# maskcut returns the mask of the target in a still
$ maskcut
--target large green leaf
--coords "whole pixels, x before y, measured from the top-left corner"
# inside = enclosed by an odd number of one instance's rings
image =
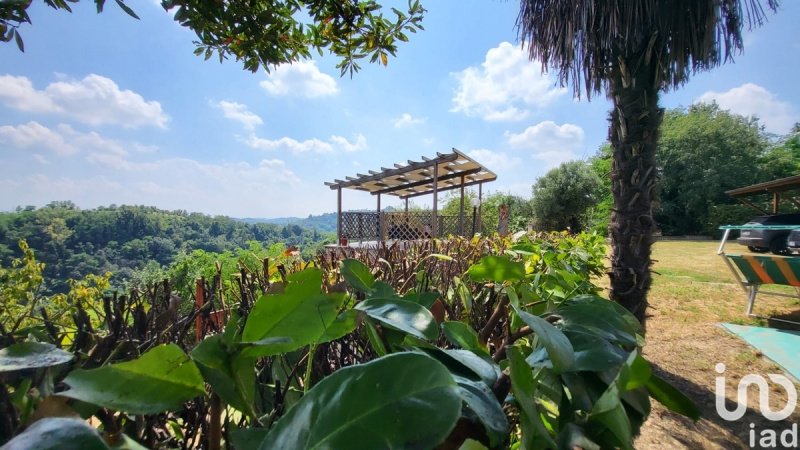
[[[425,347],[420,345],[415,345],[416,350],[424,352],[446,366],[451,374],[477,381],[479,380],[489,386],[493,386],[500,374],[500,368],[491,358],[479,356],[471,351],[458,349],[441,349],[434,346]]]
[[[22,433],[18,435],[4,445],[2,450],[109,450],[109,446],[105,442],[96,429],[90,426],[84,420],[68,418],[47,418],[36,421]]]
[[[561,316],[564,330],[574,330],[595,335],[613,343],[629,346],[635,346],[639,344],[637,334],[641,334],[641,327],[635,317],[629,312],[616,303],[600,297],[589,295],[581,295],[573,298],[560,304],[555,312]]]
[[[55,346],[49,343],[29,342],[20,342],[0,350],[0,373],[29,369],[49,367],[59,365],[71,361],[74,357],[72,353],[59,349]]]
[[[549,447],[556,448],[555,442],[545,427],[535,402],[536,386],[531,369],[520,352],[518,348],[512,346],[507,348],[512,389],[516,401],[520,411],[520,423],[522,430],[522,448],[529,449]]]
[[[329,324],[322,335],[318,338],[317,343],[325,343],[342,337],[352,332],[357,327],[359,314],[356,310],[349,309],[344,311],[337,316],[334,321]]]
[[[240,411],[252,416],[254,414],[253,407],[255,396],[255,358],[244,356],[238,351],[228,352],[225,347],[223,335],[218,334],[205,338],[191,353],[191,357],[197,364],[206,381],[210,384],[214,392],[226,403]]]
[[[575,361],[570,370],[573,371],[590,371],[601,372],[619,367],[625,360],[627,356],[627,352],[617,345],[613,344],[606,340],[586,331],[571,328],[564,331],[573,347],[575,352]]]
[[[528,313],[515,307],[514,308],[517,314],[534,332],[547,351],[549,357],[556,372],[561,373],[569,370],[575,361],[575,353],[571,343],[564,333],[542,318]]]
[[[338,309],[345,299],[343,294],[324,294],[320,292],[322,273],[319,269],[308,269],[288,276],[288,284],[283,293],[263,295],[255,304],[245,325],[242,337],[243,343],[256,343],[266,338],[286,337],[292,340],[287,343],[275,343],[268,345],[261,345],[251,349],[243,350],[243,354],[251,356],[266,356],[289,352],[315,342],[321,338],[327,329],[336,319]]]
[[[616,438],[616,444],[626,449],[632,449],[632,425],[621,401],[620,396],[619,388],[616,382],[610,384],[606,390],[595,403],[590,415],[590,419],[598,421],[607,427]]]
[[[245,429],[234,428],[231,432],[231,441],[235,450],[257,450],[262,441],[266,438],[269,430],[265,428],[243,428]]]
[[[524,263],[513,261],[509,257],[492,255],[483,257],[478,264],[473,265],[468,269],[468,273],[471,279],[478,282],[487,281],[493,281],[501,283],[505,281],[518,281],[524,279],[525,275],[525,270]]]
[[[369,317],[378,321],[385,325],[413,335],[422,339],[435,340],[438,336],[438,327],[433,316],[429,310],[418,304],[404,300],[386,299],[368,299],[356,305],[355,309],[365,312]]]
[[[341,274],[348,284],[358,291],[366,293],[371,290],[375,282],[374,277],[367,266],[360,261],[353,259],[344,259],[341,264]]]
[[[654,374],[649,379],[645,386],[652,397],[671,410],[679,413],[696,421],[702,416],[696,404],[673,386],[666,381]]]
[[[471,327],[463,322],[451,321],[446,321],[441,324],[442,331],[449,342],[464,349],[473,351],[482,355],[489,356],[486,348],[480,342],[477,332]]]
[[[491,446],[494,447],[501,443],[507,435],[508,431],[508,422],[505,414],[491,389],[481,381],[474,381],[463,377],[455,376],[454,377],[458,384],[461,395],[469,410],[474,416],[478,420],[483,424],[490,439]]]
[[[156,347],[134,360],[89,370],[76,369],[63,380],[71,389],[57,394],[116,410],[139,414],[150,414],[181,409],[184,402],[204,394],[204,386],[203,379],[197,367],[175,343]]]
[[[263,450],[347,449],[352,448],[379,449],[410,448],[434,448],[447,437],[460,415],[461,401],[457,385],[445,367],[430,357],[416,353],[397,353],[380,358],[366,364],[348,367],[335,372],[315,386],[275,424],[259,448]]]
[[[469,289],[465,283],[458,277],[453,277],[453,284],[457,295],[461,301],[467,314],[471,314],[472,309],[473,305],[473,300],[472,295]]]

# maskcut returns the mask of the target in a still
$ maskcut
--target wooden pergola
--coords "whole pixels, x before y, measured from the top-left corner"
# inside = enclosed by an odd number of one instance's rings
[[[408,199],[432,193],[433,201],[431,228],[433,237],[437,236],[438,193],[460,188],[461,206],[458,226],[463,230],[464,216],[464,191],[466,187],[477,185],[479,202],[482,198],[482,184],[498,179],[496,174],[454,147],[450,153],[437,153],[435,158],[422,157],[421,161],[407,161],[406,165],[396,164],[391,168],[381,167],[380,171],[369,170],[367,175],[359,173],[354,177],[347,176],[344,180],[337,179],[324,183],[337,193],[337,235],[340,240],[342,236],[342,189],[352,189],[367,192],[377,197],[377,213],[381,213],[381,195],[391,195],[405,200],[405,212],[408,213]]]

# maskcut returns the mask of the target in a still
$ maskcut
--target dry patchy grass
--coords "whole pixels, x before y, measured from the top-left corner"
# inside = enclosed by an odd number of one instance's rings
[[[756,391],[750,393],[747,413],[740,421],[726,422],[717,415],[714,402],[715,366],[719,361],[726,365],[727,396],[730,410],[735,400],[735,388],[742,376],[751,373],[763,375],[782,372],[778,367],[755,350],[719,326],[723,322],[757,325],[763,321],[745,317],[746,296],[734,280],[723,260],[716,254],[718,242],[661,241],[654,245],[654,280],[649,296],[650,306],[647,324],[647,342],[644,353],[659,373],[678,387],[699,405],[704,418],[694,423],[655,404],[651,416],[635,444],[637,448],[718,449],[749,448],[750,424],[755,424],[756,431],[768,428],[779,430],[787,429],[800,418],[797,411],[788,421],[770,422],[759,414]],[[757,309],[763,314],[784,315],[799,311],[798,301],[779,297],[758,298]],[[770,396],[773,411],[782,408],[786,401],[786,392],[774,386]],[[734,243],[727,250],[740,252]]]

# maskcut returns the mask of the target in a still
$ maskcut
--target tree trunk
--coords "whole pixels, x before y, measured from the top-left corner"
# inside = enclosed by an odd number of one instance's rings
[[[610,73],[608,93],[614,105],[610,115],[609,139],[613,148],[613,159],[611,175],[614,204],[611,220],[610,231],[612,243],[611,270],[609,274],[611,285],[610,297],[633,313],[644,326],[647,303],[647,293],[651,284],[651,254],[652,236],[655,226],[652,213],[657,175],[655,156],[659,129],[663,116],[663,111],[658,105],[659,88],[654,85],[655,69],[645,58],[635,56],[627,58],[620,58]]]

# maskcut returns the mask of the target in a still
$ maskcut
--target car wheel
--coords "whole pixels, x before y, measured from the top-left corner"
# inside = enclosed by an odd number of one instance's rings
[[[782,239],[774,239],[770,244],[769,250],[774,254],[779,255],[783,255],[785,256],[791,254],[786,246],[785,240],[781,238]]]
[[[765,247],[761,247],[747,246],[748,250],[755,253],[765,253],[769,251],[769,248]]]

